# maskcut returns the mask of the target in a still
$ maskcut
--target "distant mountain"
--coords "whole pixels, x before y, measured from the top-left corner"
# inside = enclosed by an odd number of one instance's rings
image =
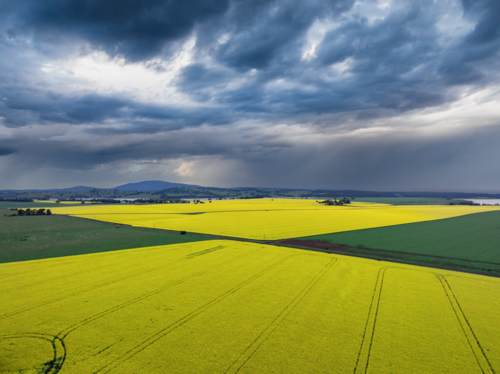
[[[199,187],[199,186],[177,183],[173,183],[162,181],[145,181],[141,182],[135,183],[130,183],[118,186],[113,189],[124,191],[138,191],[143,192],[164,190],[167,189],[179,187]]]
[[[41,189],[19,190],[0,190],[0,192],[4,193],[25,192],[78,192],[92,190],[112,190],[142,192],[156,191],[180,187],[201,187],[196,185],[183,184],[179,183],[173,183],[162,181],[143,181],[141,182],[124,184],[113,188],[98,188],[86,186],[77,186],[69,188],[55,189]]]
[[[362,198],[370,197],[389,198],[413,198],[418,197],[452,199],[470,199],[479,198],[500,199],[500,194],[461,192],[410,192],[343,190],[303,189],[273,188],[240,187],[232,188],[219,188],[161,181],[156,180],[125,184],[112,188],[99,188],[84,186],[77,186],[69,188],[39,190],[35,189],[25,190],[0,190],[0,194],[10,198],[37,198],[44,199],[48,196],[33,197],[28,195],[35,193],[53,193],[52,197],[59,198],[61,193],[66,193],[65,198],[74,197],[78,198],[85,197],[79,192],[90,191],[87,195],[91,197],[109,197],[116,198],[123,195],[130,196],[137,192],[150,192],[160,196],[162,200],[167,197],[178,198],[199,198],[262,197],[267,196],[286,197],[321,198],[341,197]],[[105,192],[117,190],[113,193]],[[118,191],[123,191],[121,195]],[[12,194],[16,196],[6,196]]]

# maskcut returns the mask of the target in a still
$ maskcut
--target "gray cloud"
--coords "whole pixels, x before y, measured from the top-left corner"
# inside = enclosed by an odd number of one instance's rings
[[[371,1],[338,0],[210,1],[106,1],[42,1],[24,0],[0,2],[0,157],[0,176],[18,164],[20,170],[44,169],[73,171],[96,176],[114,164],[116,181],[126,174],[127,164],[141,165],[135,175],[149,175],[163,164],[168,178],[176,178],[174,162],[193,162],[204,179],[190,182],[219,184],[202,171],[209,163],[239,167],[241,179],[234,184],[335,188],[391,188],[410,189],[421,180],[439,189],[460,187],[473,188],[466,175],[475,175],[475,181],[490,189],[498,181],[478,163],[495,166],[498,114],[488,102],[499,102],[500,3],[495,0],[399,1],[384,8]],[[168,71],[173,77],[159,79],[155,96],[136,82],[143,78],[128,75],[132,88],[93,81],[74,72],[74,61],[103,51],[117,69],[136,67],[159,75]],[[221,184],[229,184],[234,171],[216,173]],[[459,102],[469,109],[463,116],[452,112]],[[431,113],[449,113],[449,118],[428,119]],[[424,127],[429,127],[440,136],[426,137]],[[387,128],[375,135],[369,135],[372,128]],[[474,105],[490,109],[475,112]]]
[[[185,37],[190,33],[197,23],[201,22],[224,13],[228,7],[228,1],[221,0],[207,1],[171,1],[151,0],[138,2],[127,0],[123,1],[115,0],[104,3],[95,0],[87,1],[72,0],[68,1],[51,0],[41,2],[33,0],[17,1],[9,7],[16,16],[16,22],[10,31],[14,36],[18,33],[31,33],[36,40],[43,42],[59,41],[63,35],[90,42],[93,46],[103,49],[111,55],[121,54],[132,61],[143,60],[152,57],[160,52],[166,43]]]
[[[93,94],[87,95],[80,97],[71,97],[63,96],[50,92],[45,92],[38,96],[33,95],[30,93],[13,93],[7,94],[0,108],[0,113],[6,118],[5,125],[12,126],[25,125],[31,123],[36,116],[39,121],[57,123],[71,123],[75,124],[84,123],[102,122],[106,119],[124,116],[129,102],[113,97],[105,97]]]
[[[270,136],[256,129],[242,133],[226,128],[215,136],[210,128],[200,131],[181,130],[139,139],[126,136],[107,136],[98,138],[79,136],[64,141],[56,140],[41,140],[27,138],[17,144],[18,152],[9,156],[14,158],[9,174],[31,173],[35,175],[49,167],[58,174],[72,175],[78,182],[94,181],[97,186],[109,186],[110,180],[125,181],[133,175],[134,180],[146,179],[165,171],[162,163],[150,162],[144,160],[173,160],[176,168],[180,162],[192,162],[195,177],[187,180],[172,172],[175,167],[169,166],[171,172],[160,174],[177,181],[196,182],[196,175],[204,174],[209,167],[215,168],[219,173],[216,178],[212,174],[205,175],[205,183],[226,186],[248,185],[269,187],[280,186],[304,188],[402,190],[449,190],[453,184],[467,191],[496,191],[500,178],[500,168],[497,162],[490,162],[500,157],[500,151],[496,145],[500,140],[500,127],[487,127],[473,131],[464,130],[452,135],[432,137],[423,135],[408,137],[403,133],[381,134],[367,138],[352,136],[317,137],[316,142],[302,142],[294,137]],[[139,165],[142,169],[133,173],[123,173],[127,165]],[[228,170],[227,160],[232,161]],[[483,182],[477,186],[478,178]]]
[[[2,156],[6,156],[15,153],[16,150],[13,148],[8,146],[4,146],[0,145],[0,157]]]
[[[479,44],[498,43],[500,36],[500,23],[498,19],[498,15],[500,10],[500,4],[494,0],[482,0],[476,1],[466,0],[462,0],[462,4],[466,15],[475,18],[479,18],[474,28],[473,32],[468,35],[466,39],[466,43],[473,44]]]
[[[248,4],[236,4],[229,16],[227,29],[232,32],[231,38],[219,47],[216,54],[219,61],[224,64],[240,70],[257,69],[266,69],[274,60],[286,66],[287,60],[297,58],[301,40],[304,33],[314,20],[324,17],[328,14],[334,17],[350,8],[355,3],[351,0],[338,0],[329,2],[323,1],[308,1],[280,1],[268,2],[252,9],[248,9]]]

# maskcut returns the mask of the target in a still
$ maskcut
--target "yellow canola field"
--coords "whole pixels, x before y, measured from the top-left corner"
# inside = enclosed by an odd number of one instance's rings
[[[86,218],[135,226],[165,229],[261,240],[273,240],[379,227],[440,219],[500,209],[500,207],[464,206],[395,206],[383,204],[359,203],[343,206],[326,206],[311,200],[285,199],[258,199],[254,200],[240,200],[218,201],[202,204],[165,204],[136,206],[124,204],[115,205],[65,207],[54,209],[55,214],[68,214]]]
[[[487,277],[258,244],[227,241],[207,241],[24,262],[1,264],[2,294],[0,301],[0,365],[2,372],[13,373],[262,373],[276,372],[289,373],[335,372],[344,373],[492,373],[500,371],[500,280]]]
[[[244,199],[203,201],[203,203],[193,203],[153,204],[130,204],[126,203],[107,205],[102,205],[84,204],[72,207],[66,207],[74,214],[125,213],[188,213],[211,212],[259,211],[269,211],[312,210],[331,209],[333,206],[326,206],[311,199],[278,199],[264,198],[262,199]],[[387,206],[391,205],[366,202],[354,202],[344,207],[357,208],[374,208]]]

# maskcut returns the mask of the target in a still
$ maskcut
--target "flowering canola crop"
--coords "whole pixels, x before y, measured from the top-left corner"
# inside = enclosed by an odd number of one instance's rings
[[[0,301],[0,341],[2,372],[91,373],[164,373],[351,372],[357,373],[408,372],[492,373],[500,371],[500,330],[497,323],[500,317],[500,279],[272,246],[230,241],[210,241],[5,264],[0,265],[2,277],[2,297]]]
[[[341,206],[327,206],[311,200],[285,199],[256,199],[252,200],[232,200],[207,202],[203,204],[178,204],[132,205],[123,204],[115,205],[64,207],[52,209],[54,213],[71,215],[98,220],[137,226],[166,229],[261,240],[271,240],[315,235],[441,219],[494,210],[500,210],[500,207],[466,206],[395,206],[383,204],[357,203]]]

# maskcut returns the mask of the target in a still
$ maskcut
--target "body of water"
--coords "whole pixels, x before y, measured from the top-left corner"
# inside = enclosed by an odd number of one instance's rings
[[[500,199],[465,199],[468,201],[472,201],[475,203],[483,205],[500,205]]]

